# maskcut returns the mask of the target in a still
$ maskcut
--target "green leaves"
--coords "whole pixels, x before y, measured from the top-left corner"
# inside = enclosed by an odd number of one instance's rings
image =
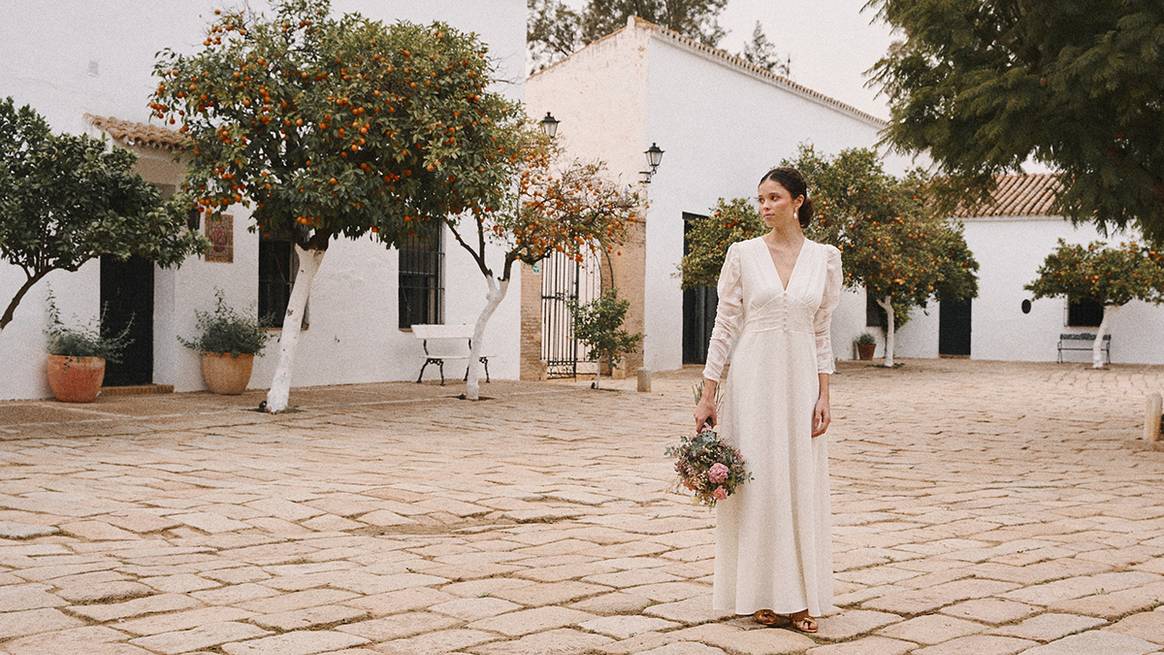
[[[527,41],[531,57],[537,69],[565,58],[581,47],[625,27],[628,17],[637,16],[713,47],[724,37],[725,32],[717,21],[728,0],[589,0],[581,11],[577,11],[561,0],[528,0]]]
[[[929,298],[969,299],[977,294],[977,264],[966,245],[961,226],[946,221],[947,205],[935,200],[930,177],[917,170],[898,180],[885,172],[875,151],[868,149],[848,149],[829,159],[818,155],[811,146],[802,146],[795,160],[786,160],[781,164],[796,167],[806,178],[815,215],[805,233],[816,241],[832,244],[841,249],[846,286],[862,286],[875,298],[891,297],[900,323],[908,317],[908,308],[925,304]],[[715,286],[729,243],[759,236],[767,231],[752,201],[742,199],[720,200],[710,217],[695,220],[687,233],[689,252],[681,261],[682,287]]]
[[[1072,300],[1091,300],[1106,306],[1110,305],[1121,306],[1134,299],[1157,304],[1164,303],[1164,256],[1154,248],[1131,242],[1113,248],[1097,240],[1086,246],[1068,244],[1061,238],[1055,250],[1047,256],[1038,270],[1036,279],[1024,287],[1033,293],[1034,298],[1064,296]]]
[[[871,0],[888,22],[906,35],[873,69],[873,78],[890,99],[892,118],[886,134],[889,141],[902,151],[927,151],[947,179],[942,188],[954,196],[986,199],[997,174],[1015,170],[1032,156],[1062,173],[1063,189],[1057,200],[1057,211],[1075,221],[1095,221],[1102,229],[1136,224],[1150,240],[1164,241],[1164,102],[1164,6],[1156,0],[1126,0],[1103,3],[1043,0],[1015,4],[1005,0],[959,1]]]
[[[371,234],[387,245],[416,232],[418,226],[469,210],[497,208],[510,182],[517,156],[513,133],[521,115],[517,104],[488,89],[494,80],[493,67],[478,36],[438,22],[427,26],[401,22],[388,25],[353,13],[335,17],[327,0],[286,0],[275,3],[274,17],[247,12],[224,12],[209,28],[201,50],[190,56],[163,50],[154,67],[160,82],[150,105],[158,117],[177,123],[192,141],[192,160],[187,190],[206,214],[213,214],[236,202],[252,208],[257,230],[295,241],[303,247],[323,249],[334,234],[355,238]]]
[[[715,287],[730,243],[757,237],[765,233],[766,229],[753,202],[742,198],[726,201],[720,198],[709,216],[696,218],[691,222],[685,237],[688,244],[688,253],[681,259],[680,268],[682,279],[681,286],[684,290],[702,286]]]
[[[623,355],[635,351],[642,339],[642,334],[632,334],[621,329],[626,313],[629,308],[629,301],[618,299],[616,289],[606,289],[600,297],[586,304],[579,304],[573,300],[569,301],[569,309],[573,317],[573,325],[575,337],[589,348],[592,354],[598,358],[606,359],[612,367],[617,365]]]
[[[74,271],[91,258],[106,255],[124,259],[138,254],[165,267],[180,264],[185,257],[200,251],[205,241],[185,227],[187,208],[180,199],[164,204],[157,190],[134,172],[135,156],[122,148],[109,149],[104,141],[83,135],[53,134],[45,121],[28,106],[17,109],[10,97],[0,104],[0,257],[21,268],[29,282],[13,299],[0,322],[0,328],[6,326],[26,288],[54,269]]]
[[[195,310],[196,325],[200,333],[192,339],[177,338],[182,345],[202,353],[261,354],[271,335],[261,326],[258,318],[252,315],[243,313],[226,304],[223,293],[220,288],[215,294],[216,304],[212,311]]]

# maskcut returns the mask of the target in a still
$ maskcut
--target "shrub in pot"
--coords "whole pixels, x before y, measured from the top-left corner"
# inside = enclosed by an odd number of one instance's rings
[[[200,353],[203,377],[208,390],[216,394],[231,395],[240,394],[246,389],[250,379],[255,355],[261,354],[270,336],[260,325],[256,317],[238,311],[226,304],[221,290],[216,290],[216,307],[210,312],[195,310],[196,324],[199,334],[193,339],[178,338],[183,345]]]
[[[876,349],[876,339],[870,333],[866,332],[858,336],[855,342],[860,360],[872,360]]]
[[[46,329],[48,359],[46,368],[49,385],[55,398],[60,401],[85,403],[94,401],[100,392],[104,377],[106,362],[120,362],[126,347],[132,340],[129,334],[129,326],[116,335],[102,335],[99,322],[76,327],[65,326],[61,320],[51,289],[48,296],[49,325]]]

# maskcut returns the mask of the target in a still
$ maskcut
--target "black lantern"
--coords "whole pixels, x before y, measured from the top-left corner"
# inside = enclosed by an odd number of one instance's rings
[[[558,126],[560,122],[552,116],[551,112],[547,112],[545,117],[540,122],[540,126],[542,133],[551,139],[555,137]]]
[[[654,173],[660,164],[664,151],[658,147],[656,143],[653,142],[650,148],[643,153],[647,156],[648,165],[651,167],[651,172]]]

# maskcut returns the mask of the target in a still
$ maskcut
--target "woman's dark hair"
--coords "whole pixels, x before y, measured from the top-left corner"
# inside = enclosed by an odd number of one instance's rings
[[[779,184],[787,190],[793,199],[799,196],[803,196],[804,200],[798,211],[797,217],[802,228],[808,226],[814,214],[812,201],[808,196],[807,184],[799,171],[791,167],[778,167],[769,171],[761,178],[760,183],[770,180]]]

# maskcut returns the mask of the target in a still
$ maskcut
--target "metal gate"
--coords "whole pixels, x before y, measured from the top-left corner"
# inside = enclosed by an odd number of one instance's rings
[[[580,373],[593,373],[597,371],[597,363],[591,358],[587,348],[575,339],[573,327],[573,317],[568,306],[569,300],[575,300],[580,304],[587,303],[601,296],[600,255],[592,250],[587,252],[581,263],[561,253],[555,253],[542,261],[542,347],[541,358],[545,364],[548,379],[575,377]]]

